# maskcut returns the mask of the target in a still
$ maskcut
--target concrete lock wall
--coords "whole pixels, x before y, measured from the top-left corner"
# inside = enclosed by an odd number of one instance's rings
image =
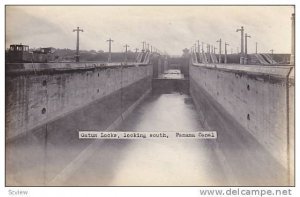
[[[201,105],[201,99],[197,94],[198,89],[208,95],[211,101],[217,103],[239,124],[247,131],[283,166],[291,171],[293,166],[294,134],[294,79],[290,77],[287,81],[287,76],[292,68],[288,67],[278,67],[262,68],[263,72],[257,67],[258,72],[255,71],[256,67],[237,65],[210,65],[190,64],[190,92],[196,104],[199,107],[205,108],[206,106]],[[214,125],[207,125],[213,130]],[[216,122],[214,124],[220,124]]]
[[[7,73],[6,78],[6,140],[18,136],[27,132],[50,121],[57,119],[73,111],[105,97],[123,88],[125,88],[135,83],[144,83],[148,84],[143,91],[144,92],[151,87],[152,69],[152,65],[144,65],[140,66],[118,66],[114,67],[112,66],[88,68],[79,69],[51,70],[44,69],[40,74],[37,70],[30,72],[17,72]]]
[[[153,66],[153,78],[158,78],[163,72],[164,74],[164,57],[162,56],[152,56],[150,59],[150,64],[154,65]]]

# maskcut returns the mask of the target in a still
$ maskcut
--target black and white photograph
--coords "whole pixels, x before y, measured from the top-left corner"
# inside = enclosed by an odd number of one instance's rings
[[[5,5],[5,187],[112,187],[119,186],[210,187],[278,187],[295,187],[295,5],[83,5],[15,5]]]

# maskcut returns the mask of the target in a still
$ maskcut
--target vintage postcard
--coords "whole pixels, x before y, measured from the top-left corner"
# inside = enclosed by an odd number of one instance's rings
[[[92,5],[5,5],[5,186],[295,186],[294,148],[295,122],[295,13],[293,5],[213,5],[173,6],[147,5],[124,6]]]

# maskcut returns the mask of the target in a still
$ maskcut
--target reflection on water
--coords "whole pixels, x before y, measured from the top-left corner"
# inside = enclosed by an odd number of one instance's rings
[[[197,186],[256,185],[285,185],[285,171],[254,141],[248,135],[239,133],[239,131],[230,130],[230,135],[223,130],[218,131],[218,139],[203,140],[178,140],[174,139],[140,140],[96,140],[97,145],[85,161],[61,182],[54,183],[54,185],[79,186],[160,186]],[[13,185],[48,185],[53,178],[67,161],[68,155],[77,155],[82,146],[86,146],[90,141],[74,139],[71,144],[56,144],[45,141],[45,136],[33,135],[26,138],[31,140],[16,142],[8,145],[6,156],[8,177],[7,179],[14,180]],[[186,94],[173,93],[171,94],[149,95],[123,122],[117,130],[138,131],[195,131],[204,130],[201,125],[192,99]]]
[[[225,180],[218,161],[213,151],[207,144],[205,140],[198,141],[194,140],[165,140],[106,140],[104,148],[96,152],[92,159],[86,162],[83,168],[84,172],[76,174],[68,180],[68,184],[77,185],[137,185],[146,186],[161,185],[165,186],[172,185],[221,185]],[[197,131],[202,130],[194,105],[189,96],[184,94],[174,93],[170,94],[154,95],[150,96],[120,125],[119,130],[143,131]],[[110,166],[110,171],[107,170],[107,166]],[[89,177],[82,177],[87,175]]]
[[[146,100],[143,104],[139,106],[137,110],[128,118],[124,122],[120,127],[120,129],[130,130],[137,131],[149,130],[150,131],[154,130],[175,131],[197,131],[202,129],[202,128],[198,120],[198,116],[195,107],[191,101],[190,97],[184,94],[173,93],[171,94],[153,95]]]
[[[170,69],[164,72],[164,73],[159,76],[159,78],[174,79],[183,79],[184,77],[184,76],[179,69]]]

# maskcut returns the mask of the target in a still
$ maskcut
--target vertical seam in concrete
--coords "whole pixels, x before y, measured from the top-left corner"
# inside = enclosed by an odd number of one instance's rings
[[[25,131],[25,135],[27,135],[28,128],[29,116],[29,104],[28,106],[29,100],[29,85],[27,77],[24,77],[23,80],[24,84],[25,82],[24,86],[23,97],[24,97],[23,99],[25,102],[25,129],[23,126],[23,130],[24,128],[26,132]]]
[[[121,93],[120,92],[121,96],[121,102],[120,100],[121,108],[121,116],[122,122],[124,120],[123,115],[123,66],[121,66],[121,89],[120,87]]]
[[[47,155],[48,157],[47,152],[47,148],[48,132],[48,122],[46,122],[45,127],[45,136],[44,151],[45,151],[44,154],[45,154],[44,157],[44,185],[48,184],[47,183]],[[46,120],[48,120],[49,108],[48,101],[49,103],[48,87],[49,81],[47,76],[45,77],[46,79],[46,83],[47,81],[46,85],[45,90],[46,88],[46,95],[45,93],[46,99],[46,106],[45,104],[46,113],[45,111]],[[42,83],[41,85],[43,86]]]
[[[47,146],[48,130],[47,125],[46,123],[45,128],[46,132],[45,130],[45,135],[44,150],[44,170],[43,168],[44,172],[44,178],[43,176],[44,180],[44,184],[46,187],[47,183]]]
[[[289,124],[289,112],[290,114],[289,106],[290,102],[289,104],[289,76],[293,68],[292,66],[289,70],[289,71],[286,78],[286,99],[287,113],[286,118],[287,118],[286,122],[287,120],[287,171],[288,177],[287,175],[288,180],[288,184],[289,186],[291,181],[290,178],[291,178],[290,175],[290,149],[289,151],[290,146],[290,142],[289,137],[290,137]]]

